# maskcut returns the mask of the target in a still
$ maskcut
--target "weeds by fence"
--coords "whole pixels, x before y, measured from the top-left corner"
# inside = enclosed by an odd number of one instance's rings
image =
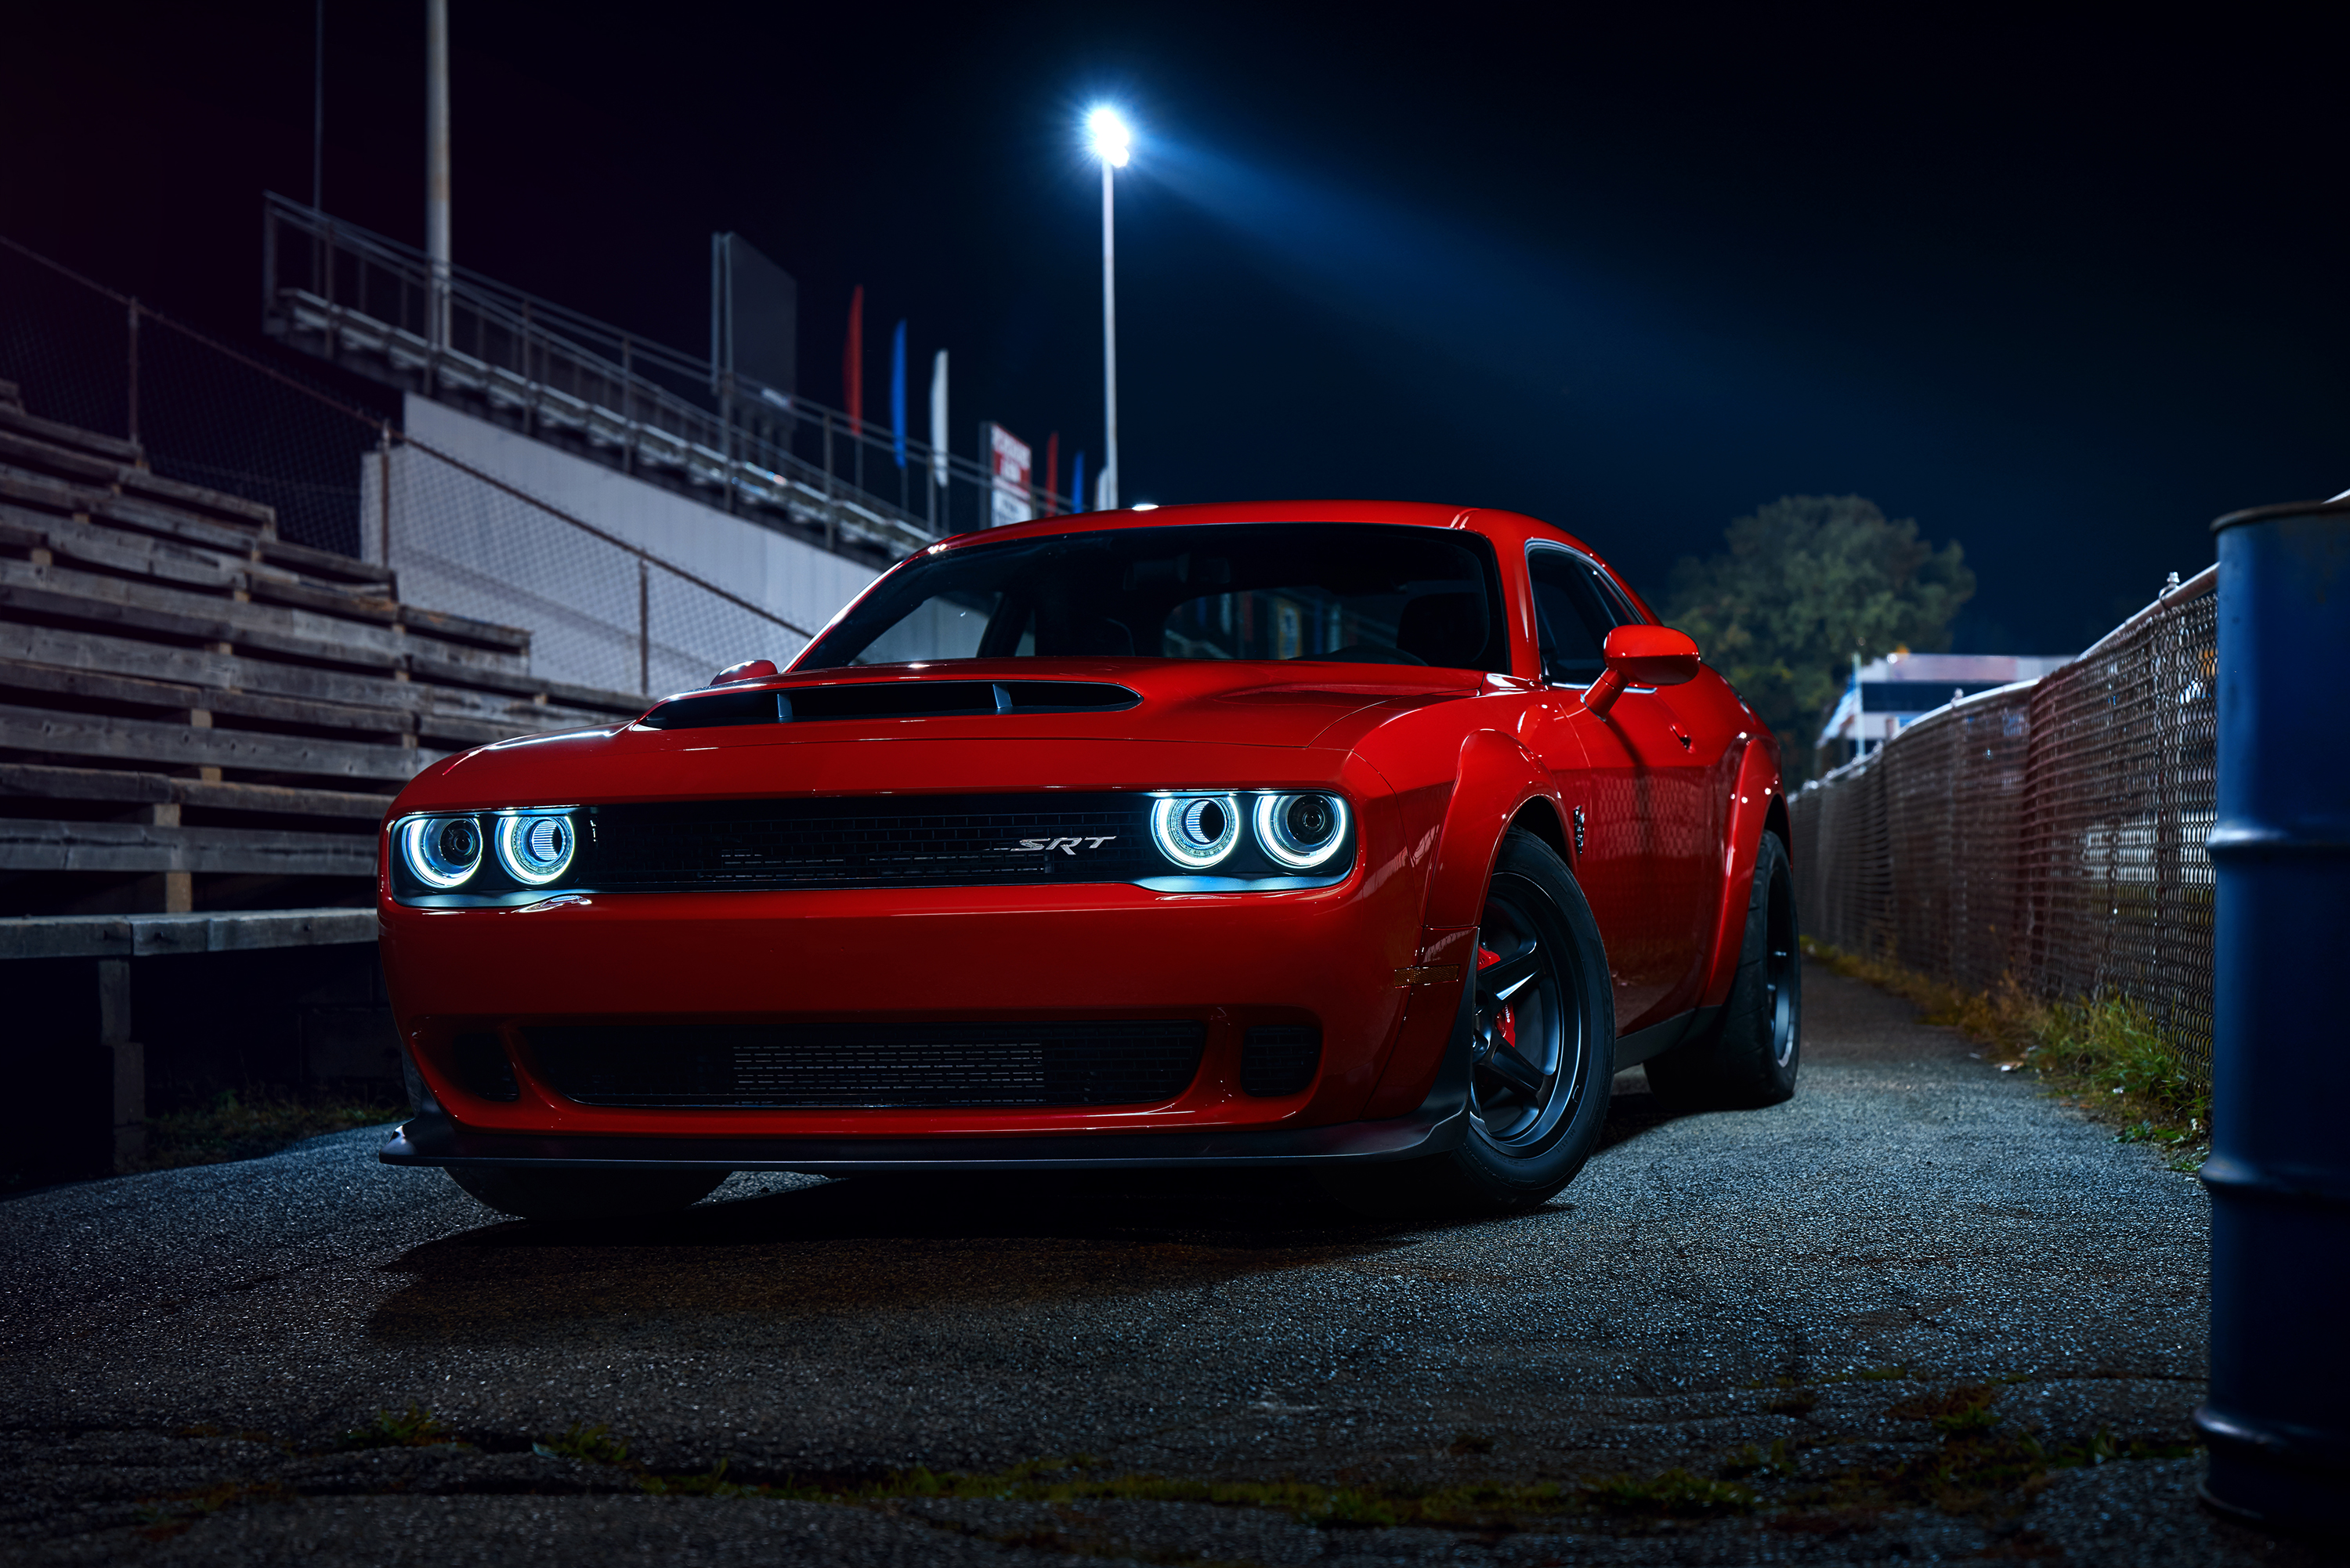
[[[1913,724],[1877,752],[1805,787],[1792,799],[1802,929],[1840,950],[1978,993],[2009,987],[2041,1002],[2119,1001],[2137,1010],[2200,1083],[2210,1082],[2214,881],[2204,843],[2213,819],[2216,785],[2216,570],[2208,570],[2121,625],[2075,661],[2043,679],[1957,701]]]

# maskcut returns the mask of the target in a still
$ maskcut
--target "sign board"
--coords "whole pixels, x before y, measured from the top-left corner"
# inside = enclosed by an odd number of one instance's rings
[[[1001,426],[988,421],[981,426],[981,447],[990,474],[988,526],[1000,526],[1029,520],[1035,514],[1032,480],[1033,450]]]
[[[713,390],[727,372],[754,379],[787,403],[796,390],[796,286],[794,278],[735,233],[712,235],[712,375]]]

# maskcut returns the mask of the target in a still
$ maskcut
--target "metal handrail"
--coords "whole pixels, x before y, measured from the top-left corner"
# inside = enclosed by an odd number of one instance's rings
[[[659,432],[684,443],[680,462],[759,503],[778,480],[787,483],[806,509],[837,511],[842,525],[896,549],[915,547],[948,531],[858,483],[866,452],[893,465],[898,437],[889,426],[782,391],[742,372],[713,373],[710,362],[625,331],[462,267],[450,268],[443,320],[452,327],[461,308],[469,319],[476,353],[457,347],[466,333],[451,329],[442,342],[431,331],[434,286],[431,264],[423,252],[269,192],[265,198],[264,311],[278,311],[295,296],[338,324],[361,323],[431,368],[477,380],[519,378],[521,398],[581,400],[577,389],[598,381],[608,397],[593,409],[626,429],[632,444],[640,432]],[[977,492],[975,506],[985,507],[993,480],[983,463],[951,452],[944,454],[950,514],[957,484]],[[280,274],[281,229],[312,242],[307,290],[284,283]],[[934,450],[909,433],[904,486],[931,486]],[[370,309],[369,266],[394,290],[394,311]],[[348,257],[360,298],[356,305],[337,299],[342,258]],[[1069,511],[1070,500],[1038,485],[1029,494],[1047,513]],[[812,437],[821,441],[821,459],[801,455],[793,443]],[[651,379],[648,369],[680,379],[692,392]],[[504,357],[488,351],[493,331],[507,338]],[[696,397],[715,399],[715,410]]]

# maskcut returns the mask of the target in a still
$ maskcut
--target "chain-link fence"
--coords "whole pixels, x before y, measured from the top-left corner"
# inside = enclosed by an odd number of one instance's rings
[[[328,389],[268,351],[241,351],[0,238],[0,379],[16,382],[31,414],[130,441],[151,471],[273,505],[279,537],[393,566],[404,601],[531,631],[533,671],[557,681],[609,693],[657,693],[701,684],[714,670],[746,658],[787,659],[873,572],[752,523],[724,519],[724,538],[687,538],[692,528],[671,529],[688,559],[663,546],[657,523],[635,539],[402,428],[400,415]]]
[[[766,587],[760,545],[781,546],[748,527],[738,531],[734,545],[754,556],[725,574],[742,593],[552,504],[428,442],[411,437],[376,452],[362,479],[359,499],[364,515],[376,525],[364,554],[394,568],[405,597],[441,610],[531,629],[533,671],[574,685],[652,694],[697,687],[725,666],[754,657],[785,662],[809,639],[809,627],[773,611],[751,597]],[[788,545],[800,566],[814,553]]]
[[[1806,786],[1792,800],[1803,929],[1825,942],[1976,991],[2013,983],[2045,1000],[2122,997],[2145,1009],[2197,1070],[2209,1076],[2211,1032],[2213,878],[2204,842],[2213,822],[2216,784],[2216,570],[2208,570],[2119,627],[2075,661],[2040,680],[1958,701],[1911,725],[1877,753]]]

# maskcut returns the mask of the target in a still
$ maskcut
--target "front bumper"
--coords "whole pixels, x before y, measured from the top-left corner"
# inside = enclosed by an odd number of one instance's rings
[[[1416,1112],[1435,1079],[1461,988],[1409,981],[1419,941],[1417,880],[1376,862],[1335,888],[1273,893],[1174,895],[1117,883],[1076,887],[562,896],[525,909],[443,910],[380,904],[383,957],[402,1039],[444,1128],[421,1117],[397,1160],[560,1158],[530,1149],[595,1147],[581,1158],[667,1159],[690,1144],[696,1162],[736,1168],[827,1168],[859,1147],[1022,1140],[1021,1161],[1060,1159],[1054,1139],[1144,1139],[1139,1151],[1097,1157],[1106,1163],[1256,1159],[1227,1137],[1273,1134],[1263,1158],[1353,1158],[1421,1147],[1442,1117]],[[589,1105],[564,1097],[534,1065],[530,1032],[553,1025],[1050,1020],[1190,1018],[1205,1023],[1207,1044],[1199,1075],[1177,1099],[1156,1105],[858,1109]],[[1253,1098],[1240,1086],[1241,1037],[1253,1025],[1312,1023],[1322,1031],[1321,1070],[1305,1093]],[[507,1042],[519,1094],[502,1101],[470,1093],[452,1054],[458,1035],[488,1031]],[[1172,1154],[1151,1140],[1175,1135],[1207,1140]]]
[[[486,1133],[461,1127],[443,1111],[427,1111],[401,1125],[379,1153],[386,1164],[435,1167],[532,1166],[543,1168],[775,1170],[818,1175],[1267,1167],[1375,1163],[1441,1153],[1458,1146],[1465,1133],[1469,1075],[1465,1033],[1423,1106],[1408,1117],[1315,1127],[1057,1137],[881,1139],[863,1138],[609,1138]]]

